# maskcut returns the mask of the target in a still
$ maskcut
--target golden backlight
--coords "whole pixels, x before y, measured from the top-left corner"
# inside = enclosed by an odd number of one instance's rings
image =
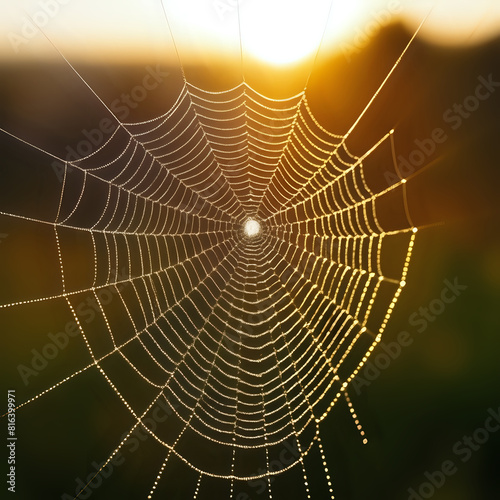
[[[218,0],[89,0],[53,0],[45,2],[38,0],[21,0],[17,2],[0,2],[0,60],[58,57],[47,37],[70,59],[83,59],[95,62],[137,61],[156,57],[173,64],[178,63],[172,40],[172,35],[184,64],[208,60],[216,56],[239,57],[240,47],[243,58],[253,58],[275,65],[291,64],[313,56],[317,50],[344,52],[345,46],[354,47],[356,53],[364,49],[379,32],[392,22],[403,22],[411,33],[426,18],[419,36],[432,42],[449,45],[465,45],[484,42],[500,33],[500,1],[494,0]]]
[[[314,2],[305,2],[301,0],[275,0],[271,2],[262,0],[255,0],[241,8],[241,14],[242,43],[246,52],[261,60],[278,65],[293,63],[313,54],[317,50],[326,28],[334,29],[336,36],[353,29],[360,20],[361,4],[359,0],[352,0],[348,2],[332,2],[328,0],[318,0]]]

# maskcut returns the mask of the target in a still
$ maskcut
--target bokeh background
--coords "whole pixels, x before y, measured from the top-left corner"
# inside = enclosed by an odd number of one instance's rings
[[[496,3],[467,2],[441,3],[430,15],[423,29],[350,138],[349,147],[360,155],[390,129],[395,128],[396,154],[406,158],[439,127],[449,136],[425,160],[408,181],[409,209],[419,230],[407,284],[384,335],[384,343],[394,341],[403,330],[414,340],[373,382],[349,391],[370,443],[364,446],[344,403],[338,404],[321,428],[337,499],[408,499],[408,488],[418,489],[428,472],[439,470],[445,460],[454,459],[459,469],[431,496],[437,500],[490,500],[500,495],[500,433],[495,433],[463,464],[452,451],[455,444],[484,424],[490,410],[500,408],[499,333],[500,241],[498,225],[500,86],[453,131],[445,113],[474,93],[481,77],[500,82],[500,41]],[[332,132],[345,133],[371,98],[431,6],[425,2],[403,2],[395,9],[384,3],[359,2],[363,16],[346,17],[341,36],[327,30],[318,55],[312,50],[283,65],[269,60],[251,44],[250,23],[245,30],[244,18],[251,19],[251,0],[239,4],[247,40],[241,60],[235,2],[208,2],[191,9],[164,2],[176,46],[157,2],[108,3],[100,6],[75,0],[60,6],[40,32],[26,37],[22,24],[42,8],[30,1],[4,15],[0,73],[0,127],[61,157],[82,140],[82,130],[94,128],[106,114],[102,105],[62,59],[61,52],[107,104],[140,83],[147,67],[159,68],[169,75],[135,108],[128,109],[126,122],[160,115],[175,101],[182,82],[178,53],[189,81],[205,89],[220,90],[240,83],[243,72],[248,83],[266,95],[281,98],[306,88],[312,111],[322,125]],[[77,478],[87,477],[95,462],[106,456],[129,422],[115,420],[118,403],[98,373],[86,373],[18,411],[17,499],[57,498],[75,491]],[[17,366],[31,362],[31,350],[45,345],[47,332],[56,331],[70,319],[67,309],[47,303],[20,310],[0,310],[2,329],[1,365],[3,408],[7,388],[15,388],[19,404],[84,365],[85,348],[75,341],[26,387]],[[58,268],[53,266],[55,248],[39,226],[0,216],[1,297],[29,298],[46,294],[59,283]],[[0,139],[2,150],[0,192],[3,212],[21,204],[40,211],[51,209],[43,203],[57,196],[58,174],[47,157],[2,132]],[[148,440],[89,498],[142,498],[152,482],[143,470],[157,470],[156,446]],[[468,287],[420,332],[409,317],[439,297],[447,279]],[[316,37],[316,48],[322,36],[312,19],[326,20],[327,4],[302,4],[302,21],[315,29],[295,27],[295,38],[306,40],[310,30]],[[276,482],[276,499],[298,498],[293,482]],[[385,179],[388,154],[373,160],[374,177]],[[322,481],[323,470],[309,467],[312,483]],[[382,11],[391,12],[390,21],[373,22]],[[14,49],[12,34],[28,39]],[[295,23],[281,6],[282,22]],[[257,10],[264,19],[270,12],[261,4]],[[181,488],[171,498],[184,498]],[[281,23],[269,23],[269,33]],[[205,26],[208,15],[214,32]]]

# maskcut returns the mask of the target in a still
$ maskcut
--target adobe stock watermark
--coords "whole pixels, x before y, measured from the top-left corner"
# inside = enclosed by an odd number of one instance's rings
[[[122,93],[119,98],[114,99],[109,106],[111,110],[120,122],[124,122],[130,114],[131,110],[135,109],[146,99],[150,92],[158,88],[161,84],[170,74],[169,72],[162,70],[158,63],[155,68],[148,66],[145,68],[146,72],[142,79],[141,83],[135,86],[127,93]],[[102,118],[99,123],[97,128],[89,129],[82,129],[81,134],[84,138],[79,141],[75,147],[66,146],[66,162],[76,162],[96,151],[115,131],[120,126],[110,118]],[[71,165],[54,160],[51,165],[60,182],[63,181],[65,169],[72,170]]]
[[[425,480],[416,488],[410,488],[407,490],[409,494],[408,500],[423,500],[430,499],[439,488],[443,487],[448,478],[452,476],[458,472],[460,464],[467,463],[480,448],[487,443],[492,435],[500,430],[500,407],[496,410],[490,407],[487,411],[488,415],[481,427],[476,428],[470,435],[465,435],[453,445],[452,449],[453,457],[442,462],[441,466],[436,470],[432,472],[426,471],[424,474]]]
[[[122,449],[117,452],[107,465],[103,468],[105,462],[99,463],[94,460],[91,464],[91,472],[83,479],[79,477],[75,478],[76,486],[75,493],[70,495],[66,493],[61,495],[61,500],[73,500],[77,497],[82,500],[90,498],[94,492],[102,485],[104,480],[109,478],[113,474],[114,470],[124,464],[128,455],[132,454],[140,448],[141,443],[147,440],[150,434],[141,430],[141,425],[138,425],[123,444]],[[150,431],[154,433],[160,424],[164,423],[174,412],[179,406],[177,403],[171,403],[167,400],[161,397],[150,412],[151,417],[146,417],[141,420]],[[128,432],[124,432],[120,438],[120,443],[127,436]]]
[[[500,86],[500,82],[493,79],[493,74],[490,73],[486,79],[484,76],[477,76],[478,83],[473,92],[465,97],[461,103],[455,103],[443,112],[442,117],[443,122],[453,131],[458,130],[463,124],[467,120],[480,108],[480,106],[492,96]],[[416,147],[406,157],[399,155],[396,161],[398,170],[404,179],[415,172],[416,168],[420,167],[435,154],[439,146],[446,142],[450,136],[449,132],[442,127],[436,127],[429,136],[422,139],[415,139],[413,142]],[[400,181],[399,177],[394,172],[386,171],[384,175],[386,182],[390,185]]]
[[[348,63],[351,62],[353,55],[361,53],[364,48],[369,44],[371,38],[391,22],[394,16],[402,11],[402,6],[399,0],[392,0],[387,3],[386,7],[375,12],[371,12],[370,20],[366,23],[362,29],[358,28],[356,29],[355,34],[351,42],[344,42],[340,44],[341,50]]]
[[[63,330],[59,332],[46,334],[49,340],[40,350],[34,349],[31,350],[32,358],[29,366],[24,364],[19,364],[17,367],[18,372],[25,386],[29,384],[31,377],[36,377],[48,366],[50,361],[55,359],[69,344],[71,338],[76,337],[80,335],[80,330],[76,321],[72,320],[67,322]],[[125,281],[119,284],[101,288],[96,292],[100,303],[105,306],[111,303],[115,295],[121,291],[126,287],[129,274],[124,267],[122,271],[116,274],[116,282]],[[93,295],[78,305],[75,309],[81,320],[88,324],[94,320],[97,314],[101,313],[100,307]]]
[[[54,19],[58,14],[61,8],[69,3],[72,0],[41,0],[37,3],[39,8],[28,16],[23,16],[21,19],[21,24],[19,32],[17,33],[11,31],[7,35],[10,44],[15,53],[19,53],[21,47],[25,45],[38,34],[40,33],[40,29],[48,25],[51,19]]]
[[[240,7],[244,0],[213,0],[212,5],[218,16],[221,21],[223,21],[227,14],[236,14],[238,9],[238,3]]]
[[[15,493],[16,485],[16,444],[17,440],[16,429],[16,391],[10,388],[7,392],[7,447],[8,451],[7,460],[8,469],[7,476],[7,488],[10,493]]]
[[[370,386],[380,375],[384,371],[390,366],[392,362],[398,358],[406,347],[410,346],[415,341],[411,333],[406,331],[401,331],[398,335],[395,341],[387,343],[381,341],[379,352],[371,355],[369,359],[362,368],[361,372],[356,375],[352,381],[352,385],[358,395],[361,394],[362,388]],[[408,323],[415,328],[418,333],[422,333],[428,328],[429,324],[433,322],[445,311],[446,307],[454,302],[469,287],[459,283],[457,276],[453,282],[445,279],[439,298],[432,299],[426,307],[422,306],[415,312],[411,314],[408,319]]]

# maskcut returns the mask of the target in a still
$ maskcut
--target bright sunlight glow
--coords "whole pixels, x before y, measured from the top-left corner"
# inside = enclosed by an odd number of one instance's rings
[[[254,237],[260,233],[260,226],[259,222],[254,219],[250,218],[245,222],[244,229],[244,231],[247,237]]]
[[[313,2],[307,3],[302,0],[275,0],[271,2],[262,0],[254,0],[244,6],[241,22],[242,34],[242,41],[244,50],[259,59],[274,64],[281,65],[293,63],[313,54],[319,46],[327,21],[331,0],[317,0]],[[344,31],[346,27],[352,29],[359,15],[360,5],[359,0],[352,0],[348,2],[333,2],[331,16],[337,29]]]
[[[362,52],[376,34],[391,22],[404,22],[412,33],[424,17],[429,14],[421,33],[425,39],[442,44],[465,45],[483,42],[500,34],[500,2],[496,0],[218,0],[96,0],[47,1],[55,9],[47,11],[40,0],[22,0],[18,2],[0,2],[0,27],[6,36],[0,37],[0,60],[54,56],[54,49],[41,33],[41,29],[70,59],[80,56],[89,60],[130,59],[153,55],[173,64],[178,63],[170,32],[171,28],[182,62],[207,61],[214,55],[240,58],[240,27],[241,31],[241,55],[277,65],[291,64],[313,56],[319,47],[323,36],[322,51],[331,50],[344,54],[346,46],[354,47],[355,53]],[[40,29],[32,23],[30,18],[39,23]],[[168,25],[163,10],[163,6],[167,15]]]

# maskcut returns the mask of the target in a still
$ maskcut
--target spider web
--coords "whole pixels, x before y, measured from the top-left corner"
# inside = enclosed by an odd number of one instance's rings
[[[74,319],[88,354],[84,364],[18,407],[20,408],[93,369],[99,372],[134,421],[103,463],[101,472],[139,428],[150,435],[162,448],[148,498],[152,498],[165,482],[164,473],[173,462],[189,467],[198,476],[190,494],[196,499],[209,494],[215,481],[225,480],[228,498],[235,499],[242,483],[264,478],[269,499],[273,497],[272,477],[290,470],[301,471],[303,496],[312,498],[305,458],[316,449],[325,472],[325,493],[333,499],[333,489],[319,427],[340,399],[344,397],[365,443],[365,436],[348,395],[348,386],[378,344],[405,283],[417,229],[411,221],[406,198],[406,180],[401,175],[393,185],[376,190],[367,182],[366,161],[379,148],[389,145],[394,153],[393,129],[359,157],[351,153],[345,143],[363,114],[345,135],[333,134],[321,126],[310,110],[306,90],[285,99],[269,99],[245,82],[225,91],[209,92],[190,83],[183,73],[183,86],[173,106],[159,117],[141,122],[123,123],[115,117],[118,127],[100,148],[78,161],[68,162],[23,140],[28,145],[65,164],[59,195],[47,201],[52,213],[44,217],[25,214],[23,206],[0,214],[40,228],[52,242],[60,277],[57,291],[4,302],[0,309],[26,308],[35,303],[62,303]],[[399,197],[405,223],[391,228],[378,214],[385,198]],[[96,301],[101,328],[87,325],[77,307],[83,295],[91,293]],[[294,442],[299,454],[277,471],[270,467],[287,442]],[[172,414],[164,424],[149,425],[158,402],[168,405]],[[251,236],[243,230],[247,221],[257,221],[261,229]],[[102,290],[111,290],[116,299],[110,303],[103,298]],[[72,264],[75,240],[79,247],[78,266]],[[389,254],[392,264],[384,269],[384,255]]]

